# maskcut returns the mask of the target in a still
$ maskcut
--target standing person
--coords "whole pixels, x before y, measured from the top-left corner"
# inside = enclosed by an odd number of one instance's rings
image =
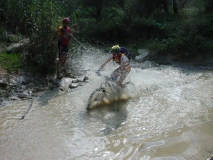
[[[129,52],[123,47],[118,46],[120,45],[116,45],[111,48],[111,53],[107,60],[104,62],[96,72],[99,76],[100,72],[100,70],[110,61],[112,60],[119,64],[119,67],[114,70],[111,74],[110,77],[111,79],[116,81],[120,87],[123,87],[122,83],[130,71],[131,70],[130,61],[130,56],[131,56],[130,52]]]
[[[68,46],[69,42],[72,37],[71,30],[68,26],[70,22],[69,18],[63,18],[63,26],[58,27],[57,34],[58,43],[59,55],[59,59],[57,63],[57,75],[60,76],[61,71],[61,67],[64,67],[65,74],[66,74],[66,70],[67,68],[66,63],[68,51]]]

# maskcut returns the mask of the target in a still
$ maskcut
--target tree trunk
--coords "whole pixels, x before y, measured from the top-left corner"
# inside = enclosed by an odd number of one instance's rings
[[[168,5],[166,1],[167,0],[163,0],[162,2],[163,8],[164,6],[164,10],[168,16],[169,12]]]
[[[178,14],[178,9],[177,0],[173,0],[173,10],[174,14]]]

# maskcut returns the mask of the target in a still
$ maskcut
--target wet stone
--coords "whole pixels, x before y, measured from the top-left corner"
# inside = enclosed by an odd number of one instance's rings
[[[77,83],[73,83],[69,85],[69,88],[73,89],[71,88],[76,88],[80,85]]]
[[[18,100],[23,99],[30,99],[34,97],[35,97],[37,92],[42,92],[47,90],[51,90],[58,87],[60,89],[59,90],[63,91],[71,89],[76,88],[79,86],[83,86],[85,82],[89,81],[87,76],[83,76],[79,79],[82,79],[80,80],[75,76],[71,75],[59,79],[54,76],[50,76],[44,77],[31,75],[27,73],[21,73],[23,74],[16,75],[16,74],[12,75],[0,76],[0,107],[10,101]]]

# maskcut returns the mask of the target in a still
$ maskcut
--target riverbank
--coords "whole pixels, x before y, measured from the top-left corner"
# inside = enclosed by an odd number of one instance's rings
[[[9,74],[8,72],[4,71],[0,73],[0,86],[1,90],[0,95],[0,106],[2,106],[6,105],[8,101],[21,100],[28,99],[32,99],[36,92],[38,92],[55,88],[57,85],[53,83],[51,83],[51,78],[45,77],[43,77],[39,75],[33,75],[29,73],[23,72],[18,74],[12,73]]]
[[[88,77],[86,76],[76,76],[72,74],[67,75],[63,77],[59,78],[55,75],[42,76],[40,75],[34,75],[30,73],[23,72],[18,74],[9,74],[5,71],[3,71],[5,72],[0,74],[0,86],[1,90],[0,95],[0,106],[6,106],[8,102],[17,100],[21,100],[32,99],[33,97],[37,97],[37,93],[40,92],[50,90],[57,88],[62,91],[66,91],[69,89],[78,88],[76,87],[83,86],[88,81]]]

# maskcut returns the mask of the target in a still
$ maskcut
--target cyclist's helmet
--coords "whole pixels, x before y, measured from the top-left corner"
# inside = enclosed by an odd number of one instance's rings
[[[116,45],[111,48],[111,52],[119,52],[120,48],[120,46],[118,45]]]
[[[70,21],[68,17],[64,18],[63,19],[63,23],[69,23]]]

